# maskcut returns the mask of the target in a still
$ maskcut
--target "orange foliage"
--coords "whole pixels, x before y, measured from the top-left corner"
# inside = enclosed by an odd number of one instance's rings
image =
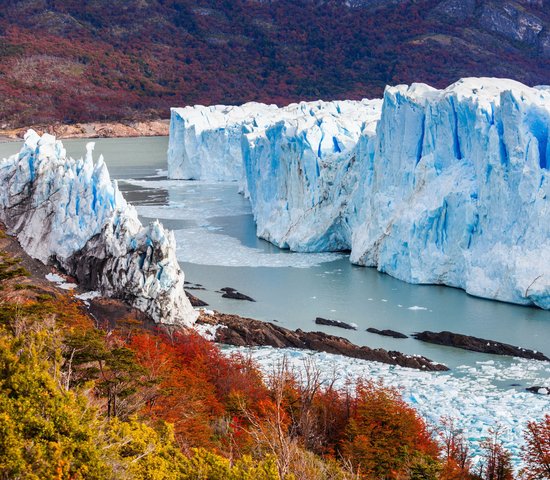
[[[525,468],[523,472],[525,480],[533,480],[546,478],[550,479],[550,415],[546,414],[544,418],[538,422],[529,422],[525,434],[526,446],[524,450],[523,459],[525,463]]]
[[[368,381],[359,383],[356,388],[356,395],[352,405],[350,419],[346,432],[346,438],[342,444],[343,453],[364,474],[371,475],[377,478],[398,478],[406,469],[410,468],[419,460],[438,459],[439,448],[430,435],[425,424],[414,410],[404,402],[398,391]]]
[[[239,357],[224,357],[215,345],[194,334],[188,335],[177,333],[170,338],[164,334],[140,333],[132,336],[128,346],[136,352],[138,361],[149,371],[150,379],[157,383],[157,388],[150,396],[146,408],[148,415],[172,423],[178,440],[184,449],[195,447],[213,448],[222,446],[225,440],[242,421],[235,414],[235,397],[244,399],[250,408],[259,409],[266,392],[259,373],[252,364]]]

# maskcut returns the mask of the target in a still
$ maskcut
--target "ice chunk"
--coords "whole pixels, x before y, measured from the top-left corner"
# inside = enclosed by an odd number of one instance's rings
[[[86,157],[77,160],[67,157],[61,142],[46,133],[41,137],[30,129],[25,136],[25,143],[20,152],[0,162],[0,218],[6,225],[10,233],[15,234],[27,253],[47,264],[54,265],[77,279],[83,288],[100,291],[102,295],[124,299],[140,310],[148,314],[157,322],[189,325],[193,323],[197,315],[187,299],[183,289],[184,276],[177,263],[174,236],[157,222],[143,228],[134,208],[124,200],[115,181],[111,180],[102,156],[95,164],[92,157],[93,143],[88,143]],[[51,274],[47,278],[58,283],[58,276]],[[62,288],[75,288],[63,281]]]

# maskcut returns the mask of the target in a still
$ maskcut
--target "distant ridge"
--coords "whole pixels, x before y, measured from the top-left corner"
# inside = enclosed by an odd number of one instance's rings
[[[466,76],[510,77],[531,86],[550,82],[550,0],[429,0],[409,1],[351,0],[309,1],[201,0],[96,0],[90,3],[74,0],[18,0],[3,3],[0,13],[0,128],[47,123],[168,118],[171,105],[216,104],[240,104],[251,100],[282,105],[296,100],[329,99],[354,99],[380,97],[386,84],[425,82],[440,88]]]

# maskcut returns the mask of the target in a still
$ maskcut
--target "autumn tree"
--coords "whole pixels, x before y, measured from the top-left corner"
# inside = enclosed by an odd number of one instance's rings
[[[93,410],[89,408],[85,397],[60,388],[55,378],[59,373],[53,363],[47,360],[50,352],[50,340],[44,331],[26,332],[25,338],[12,337],[0,331],[0,478],[25,478],[31,480],[62,478],[82,479],[87,478],[105,479],[110,478],[110,469],[103,459],[103,453],[96,439],[99,421]]]
[[[462,430],[458,428],[454,419],[450,417],[442,417],[440,421],[440,426],[438,431],[438,435],[441,445],[441,456],[443,463],[443,468],[440,476],[442,480],[468,480],[472,478],[471,470],[472,464],[468,445],[464,437]]]
[[[106,400],[106,412],[108,417],[126,417],[140,409],[144,400],[140,394],[140,389],[147,384],[146,369],[137,361],[135,352],[124,345],[115,338],[109,338],[105,332],[95,329],[90,329],[82,332],[78,331],[66,335],[64,342],[65,368],[66,382],[69,387],[72,381],[77,385],[81,385],[86,382],[93,381],[95,389],[98,395]]]
[[[489,437],[480,443],[484,453],[482,462],[481,462],[478,475],[483,480],[513,480],[514,478],[510,452],[505,449],[500,439],[502,432],[502,427],[498,426],[489,430]]]
[[[526,445],[523,449],[523,459],[525,466],[522,472],[523,477],[527,480],[535,480],[550,479],[550,415],[546,413],[545,417],[538,422],[532,421],[528,423],[524,436],[525,436]]]
[[[358,383],[355,393],[356,396],[342,449],[343,453],[365,476],[380,479],[415,478],[436,479],[439,468],[438,455],[440,450],[430,435],[426,426],[415,411],[403,401],[398,391],[367,381]]]

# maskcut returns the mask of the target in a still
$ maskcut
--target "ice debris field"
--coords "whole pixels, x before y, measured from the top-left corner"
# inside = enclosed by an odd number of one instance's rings
[[[441,91],[420,83],[386,88],[383,100],[296,103],[283,108],[254,103],[236,107],[219,106],[172,109],[168,163],[169,178],[182,179],[238,181],[251,204],[259,236],[279,246],[300,252],[351,251],[351,262],[375,268],[407,282],[447,285],[462,288],[472,295],[550,309],[550,185],[547,174],[549,165],[550,87],[529,87],[511,80],[468,77]]]

